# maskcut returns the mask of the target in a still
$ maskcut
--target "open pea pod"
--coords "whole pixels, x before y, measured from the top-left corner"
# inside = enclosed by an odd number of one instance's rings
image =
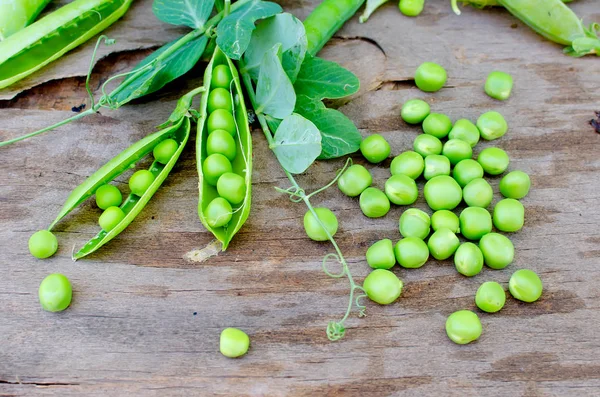
[[[222,249],[226,250],[235,234],[239,231],[249,216],[251,203],[252,151],[252,143],[245,103],[238,72],[233,63],[217,46],[204,74],[204,85],[205,89],[201,100],[197,125],[196,153],[199,178],[199,196],[198,211],[199,217],[204,226],[222,243]],[[216,188],[208,184],[203,173],[203,164],[208,155],[206,145],[209,133],[206,121],[208,116],[207,106],[213,70],[217,65],[226,65],[230,71],[233,78],[230,88],[230,92],[233,105],[233,114],[236,127],[236,134],[235,141],[237,148],[237,154],[231,163],[233,172],[243,177],[245,182],[245,195],[242,203],[233,207],[232,219],[223,227],[211,227],[208,220],[206,210],[211,201],[220,196]]]

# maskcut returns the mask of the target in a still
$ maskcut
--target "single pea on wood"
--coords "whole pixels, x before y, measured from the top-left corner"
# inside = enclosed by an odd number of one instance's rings
[[[414,77],[416,86],[423,91],[428,92],[435,92],[441,89],[447,81],[447,74],[444,68],[436,63],[428,62],[423,62],[417,69]]]
[[[59,273],[55,273],[47,276],[41,283],[38,290],[38,295],[41,306],[45,311],[54,312],[59,312],[65,310],[70,305],[72,298],[72,289],[71,284],[67,277]]]
[[[369,162],[374,163],[379,163],[386,159],[389,155],[391,151],[391,148],[389,144],[385,139],[385,138],[378,134],[373,134],[364,139],[363,140],[360,145],[360,150],[362,154]]]
[[[396,259],[394,254],[394,250],[392,242],[390,239],[384,239],[378,241],[373,244],[367,249],[366,256],[366,260],[370,267],[374,269],[389,269],[393,267],[396,263]]]
[[[392,304],[400,295],[403,287],[403,283],[395,274],[388,270],[382,269],[375,269],[366,277],[363,283],[363,287],[370,300],[382,305]]]
[[[474,312],[467,310],[461,310],[451,314],[447,319],[446,324],[446,332],[450,340],[457,344],[468,344],[478,339],[482,333],[482,326],[478,316]]]
[[[338,221],[334,213],[330,209],[323,207],[313,208],[317,216],[316,216],[309,210],[305,213],[304,220],[304,225],[305,231],[309,238],[315,241],[325,241],[329,240],[329,236],[333,237],[337,233],[338,227]]]
[[[237,358],[243,356],[248,352],[250,345],[250,339],[248,335],[240,329],[234,328],[226,328],[221,333],[219,346],[221,354],[229,358]]]
[[[414,151],[405,151],[399,155],[394,158],[391,163],[390,168],[391,175],[395,175],[402,174],[407,176],[414,180],[418,178],[423,172],[424,168],[424,160],[422,155]]]
[[[394,252],[397,262],[403,267],[412,269],[421,267],[426,263],[429,258],[430,251],[426,243],[421,239],[417,237],[406,237],[398,241],[394,248]]]
[[[58,248],[58,242],[56,236],[47,230],[41,230],[34,233],[30,238],[28,242],[29,252],[35,257],[39,259],[44,259],[49,257],[55,254]]]
[[[487,95],[495,99],[502,100],[508,99],[511,93],[513,86],[513,80],[511,75],[507,73],[498,71],[492,71],[488,76],[486,80],[484,90]]]

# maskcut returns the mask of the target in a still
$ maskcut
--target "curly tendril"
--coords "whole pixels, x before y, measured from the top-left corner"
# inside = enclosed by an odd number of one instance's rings
[[[338,255],[334,253],[330,253],[326,255],[325,255],[322,262],[322,268],[325,274],[326,274],[330,277],[335,278],[340,278],[346,275],[346,269],[343,265],[342,261]],[[340,273],[333,273],[329,271],[327,267],[327,263],[330,258],[334,258],[341,266],[342,264],[342,269]]]

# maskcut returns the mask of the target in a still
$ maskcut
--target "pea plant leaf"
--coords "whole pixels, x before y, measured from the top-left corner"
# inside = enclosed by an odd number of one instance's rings
[[[291,114],[282,120],[274,135],[274,141],[270,146],[283,168],[289,172],[296,174],[304,172],[314,161],[318,157],[321,152],[321,135],[317,127],[310,121],[298,114]]]
[[[158,19],[164,22],[175,25],[182,25],[187,26],[193,29],[199,28],[203,28],[211,13],[214,5],[215,0],[154,0],[152,8],[155,15]]]
[[[294,86],[297,94],[320,100],[325,98],[332,99],[342,98],[355,93],[360,89],[360,81],[353,73],[334,62],[315,57],[308,55],[304,61],[298,75]]]
[[[269,18],[260,23],[252,34],[250,43],[244,55],[245,67],[254,82],[258,79],[261,62],[266,52],[270,51],[275,44],[281,43],[282,49],[282,64],[285,71],[292,82],[294,82],[299,72],[304,60],[307,48],[307,40],[304,26],[300,20],[288,13],[282,13]]]
[[[266,52],[261,63],[256,92],[257,107],[254,111],[258,114],[263,113],[281,119],[292,114],[296,100],[296,96],[293,85],[284,70],[280,59],[281,51],[281,44],[276,44],[270,51]]]
[[[272,16],[281,12],[282,8],[278,4],[271,2],[259,0],[253,0],[231,13],[220,22],[217,28],[217,44],[228,57],[235,60],[239,60],[247,48],[251,40],[251,35],[255,28],[255,21]]]

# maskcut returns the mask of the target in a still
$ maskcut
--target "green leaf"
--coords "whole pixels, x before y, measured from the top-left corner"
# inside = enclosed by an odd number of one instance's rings
[[[206,22],[210,16],[214,5],[214,0],[154,0],[152,9],[155,15],[158,19],[164,22],[175,25],[183,25],[194,29],[198,28],[203,29]]]
[[[278,4],[259,0],[255,0],[246,4],[230,14],[221,21],[217,28],[217,44],[226,55],[232,59],[239,60],[247,48],[250,42],[252,33],[255,28],[255,21],[269,17],[281,12],[282,8]]]
[[[257,107],[254,111],[258,114],[263,113],[278,118],[282,119],[292,113],[294,109],[296,98],[294,88],[281,63],[280,57],[281,44],[276,44],[270,51],[266,52],[261,63],[256,92]]]
[[[373,12],[375,11],[389,0],[367,0],[367,2],[363,13],[359,18],[359,22],[362,23],[366,22]]]
[[[274,142],[270,146],[283,168],[289,172],[296,174],[304,172],[314,161],[318,157],[321,152],[321,135],[317,127],[310,121],[298,114],[293,114],[284,118],[275,133],[274,138]]]
[[[272,49],[275,44],[281,43],[282,47],[282,63],[283,67],[291,81],[294,82],[305,57],[307,46],[307,40],[304,26],[300,20],[288,13],[282,13],[269,18],[260,23],[252,35],[250,43],[244,55],[245,64],[245,68],[255,82],[258,78],[260,66],[265,54]]]
[[[317,57],[307,56],[303,63],[294,85],[295,89],[297,95],[303,95],[315,99],[335,99],[342,98],[355,93],[360,89],[360,81],[353,73],[334,62],[325,60]]]

